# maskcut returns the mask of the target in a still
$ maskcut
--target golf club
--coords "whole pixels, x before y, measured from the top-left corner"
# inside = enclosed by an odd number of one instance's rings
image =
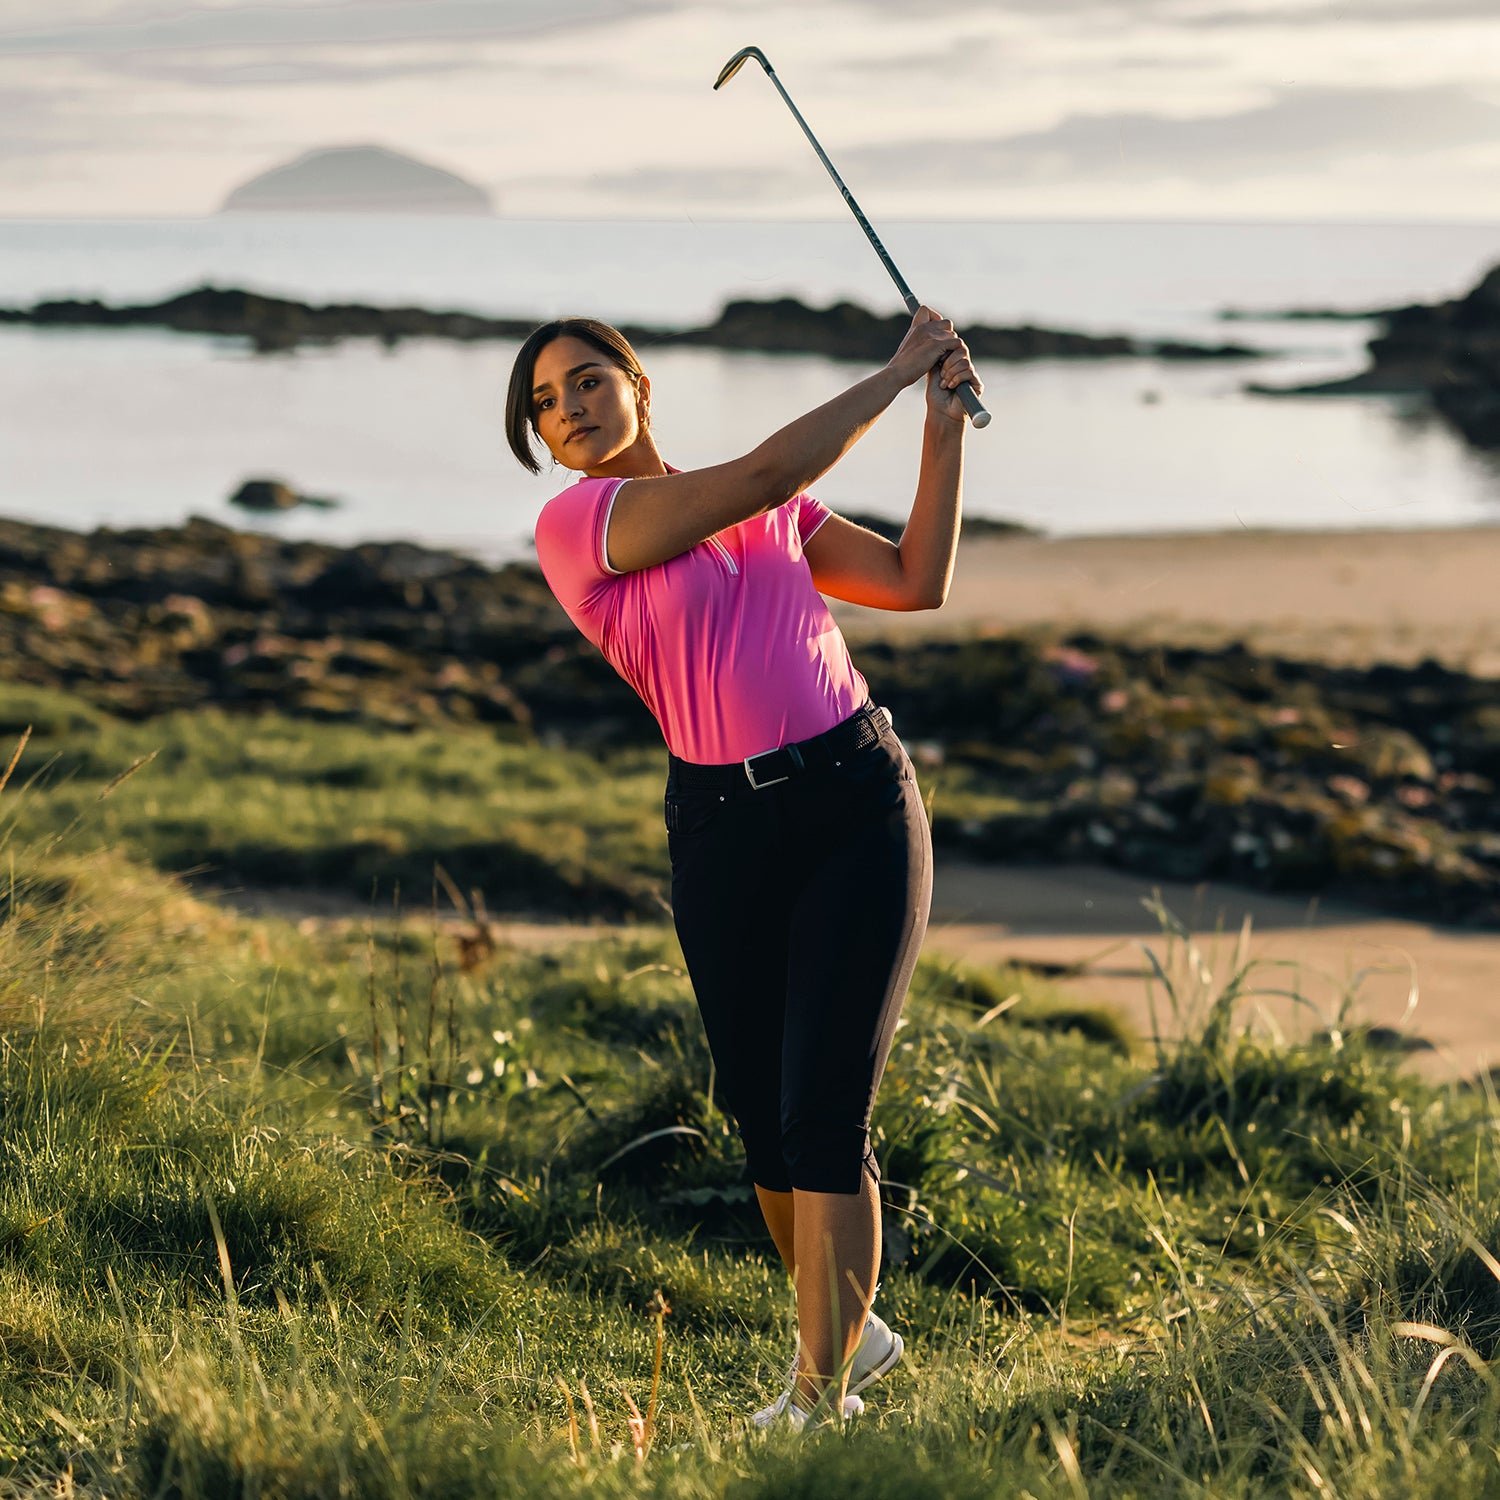
[[[788,94],[765,55],[758,47],[750,46],[738,51],[722,69],[713,87],[717,90],[730,80],[751,57],[758,61],[784,101],[816,152],[903,298],[908,311],[914,315],[922,305],[896,266],[832,163]],[[956,388],[975,429],[982,429],[990,423],[991,416],[972,385],[967,381]]]

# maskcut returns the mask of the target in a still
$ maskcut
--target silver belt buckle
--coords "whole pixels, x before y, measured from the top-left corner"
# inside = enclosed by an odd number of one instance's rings
[[[801,768],[802,759],[794,744],[784,747],[779,747],[744,758],[743,765],[749,782],[753,790],[760,790],[790,780],[790,776],[781,776],[765,782],[758,782],[751,764],[753,760],[760,759],[784,749],[790,754],[793,764]]]

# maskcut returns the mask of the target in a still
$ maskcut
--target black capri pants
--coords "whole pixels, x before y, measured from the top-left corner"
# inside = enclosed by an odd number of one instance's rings
[[[868,1138],[871,1112],[927,925],[932,891],[932,838],[912,766],[884,711],[868,704],[828,733],[733,767],[702,767],[671,757],[665,797],[674,921],[726,1102],[738,1125],[753,1183],[772,1191],[859,1192],[862,1171],[880,1180]]]

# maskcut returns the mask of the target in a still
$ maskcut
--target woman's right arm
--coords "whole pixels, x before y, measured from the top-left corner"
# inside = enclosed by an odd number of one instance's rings
[[[920,310],[889,365],[776,432],[744,457],[724,464],[666,476],[633,479],[621,488],[610,514],[606,538],[607,560],[616,571],[631,572],[668,560],[727,527],[780,506],[803,491],[836,464],[904,388],[922,377],[960,343],[950,324],[925,307]]]

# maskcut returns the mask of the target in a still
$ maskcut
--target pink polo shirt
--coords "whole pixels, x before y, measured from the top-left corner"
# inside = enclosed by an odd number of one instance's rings
[[[614,498],[626,480],[583,478],[543,506],[536,527],[537,555],[547,583],[570,618],[644,701],[657,718],[669,749],[681,759],[702,764],[724,764],[821,733],[853,714],[868,698],[867,684],[850,659],[844,638],[814,585],[802,548],[830,511],[808,495],[799,495],[776,509],[730,527],[663,563],[622,574],[607,565],[603,540]]]

